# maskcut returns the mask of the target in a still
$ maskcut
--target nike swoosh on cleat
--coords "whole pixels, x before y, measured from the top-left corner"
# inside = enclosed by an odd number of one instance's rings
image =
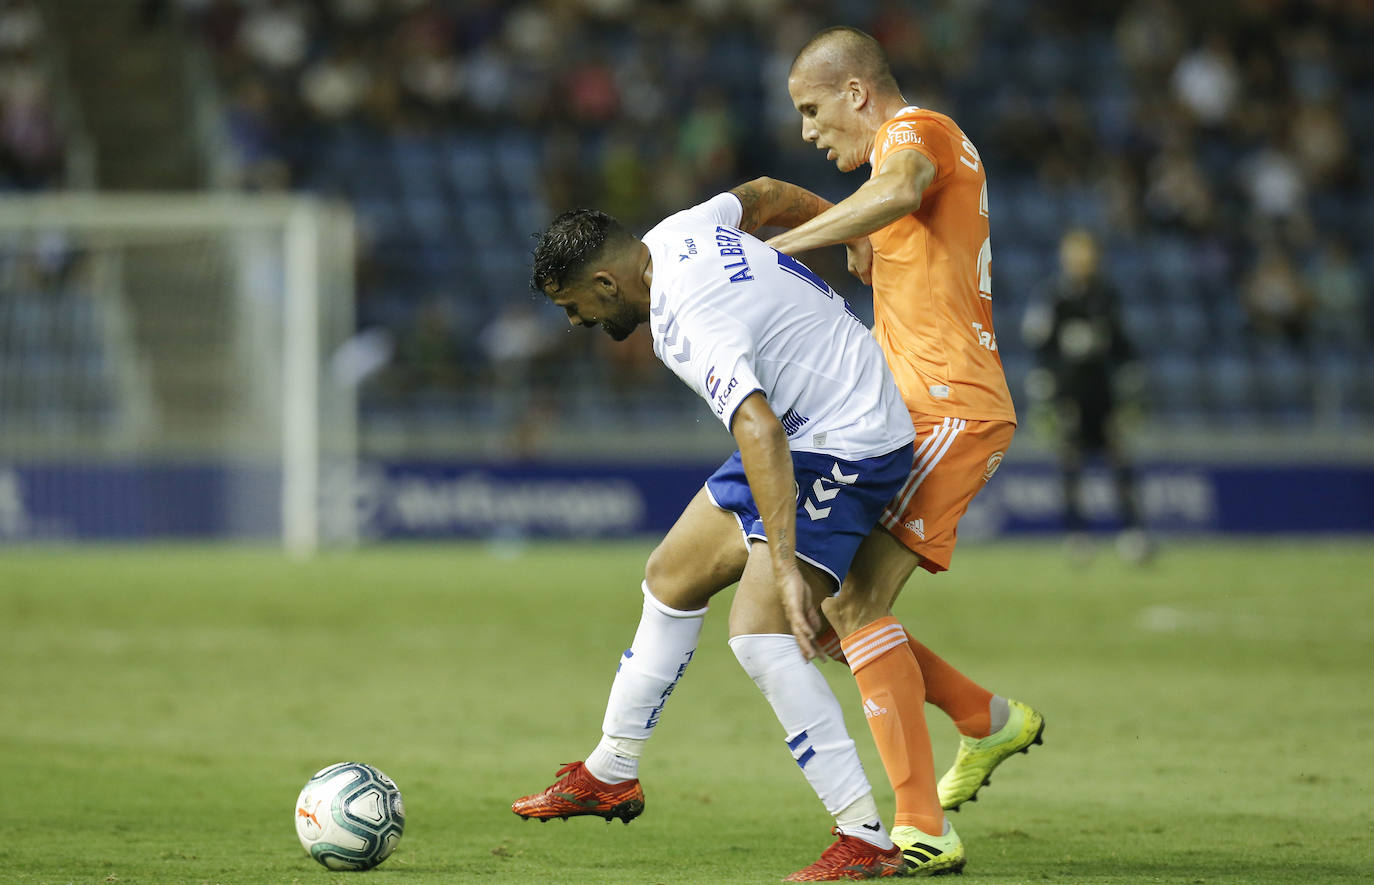
[[[552,794],[557,798],[563,799],[582,808],[590,808],[598,805],[598,800],[594,797],[583,799],[568,793],[557,793]]]

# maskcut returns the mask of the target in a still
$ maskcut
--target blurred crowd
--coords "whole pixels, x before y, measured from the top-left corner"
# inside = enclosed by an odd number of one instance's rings
[[[522,254],[539,222],[572,205],[597,205],[637,228],[758,174],[790,179],[836,199],[857,187],[804,144],[784,86],[794,52],[812,32],[838,22],[862,27],[884,43],[908,100],[952,114],[979,147],[989,172],[998,321],[1010,375],[1030,358],[1013,331],[1053,268],[1058,233],[1072,225],[1088,227],[1104,245],[1105,269],[1131,298],[1152,302],[1191,298],[1200,331],[1186,356],[1201,360],[1214,339],[1245,355],[1279,347],[1307,361],[1328,350],[1367,357],[1373,337],[1369,304],[1374,202],[1367,198],[1374,164],[1374,6],[1362,0],[1240,0],[1212,5],[1159,0],[1106,4],[1080,0],[645,0],[176,0],[179,23],[196,36],[214,60],[239,186],[251,190],[299,188],[356,196],[368,185],[355,173],[322,177],[319,158],[341,138],[418,141],[484,134],[527,136],[539,198],[499,217],[503,236]],[[365,242],[360,315],[394,333],[396,358],[379,383],[385,395],[467,390],[474,380],[576,377],[568,361],[632,387],[661,383],[644,343],[575,342],[522,291],[468,298],[473,275],[441,261],[431,282],[399,294],[386,283],[417,264],[413,253],[387,245],[381,213],[360,205]],[[52,155],[45,128],[31,116],[11,73],[5,99],[4,162]],[[0,53],[12,61],[24,57],[26,0],[7,0],[0,9]],[[824,274],[862,300],[834,256],[815,259]]]
[[[48,68],[43,62],[44,21],[34,0],[0,0],[0,190],[28,190],[60,186],[63,179],[64,164],[63,141],[56,119]]]

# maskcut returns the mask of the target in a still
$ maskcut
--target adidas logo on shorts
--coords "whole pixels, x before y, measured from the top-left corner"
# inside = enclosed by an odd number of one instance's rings
[[[904,523],[905,528],[915,533],[921,540],[925,540],[925,530],[923,518],[920,518]]]

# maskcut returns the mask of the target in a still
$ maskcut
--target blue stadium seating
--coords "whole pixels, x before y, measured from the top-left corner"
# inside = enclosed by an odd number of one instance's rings
[[[1281,346],[1268,346],[1260,349],[1254,362],[1256,405],[1268,419],[1294,423],[1305,423],[1311,420],[1314,388],[1306,363],[1288,349]]]
[[[1103,269],[1119,289],[1122,320],[1137,349],[1151,363],[1151,407],[1163,418],[1214,416],[1223,421],[1308,420],[1315,410],[1374,413],[1374,367],[1366,350],[1327,357],[1258,343],[1245,314],[1240,284],[1251,256],[1236,243],[1250,236],[1237,170],[1243,154],[1261,145],[1241,142],[1235,131],[1193,130],[1192,151],[1222,214],[1211,239],[1175,229],[1163,233],[1147,218],[1138,232],[1113,234],[1098,169],[1085,170],[1076,184],[1057,183],[1007,142],[1005,110],[1029,106],[1052,129],[1051,107],[1065,94],[1083,101],[1105,157],[1125,157],[1143,171],[1160,147],[1135,117],[1143,108],[1140,82],[1124,66],[1104,18],[1094,18],[1079,28],[1051,24],[1032,0],[1002,0],[996,15],[979,20],[976,62],[940,76],[943,101],[983,150],[988,166],[999,345],[1015,393],[1034,360],[1020,339],[1017,322],[1057,273],[1057,242],[1065,227],[1079,224],[1105,236]],[[303,184],[310,189],[346,197],[355,205],[375,271],[361,296],[360,317],[402,333],[435,292],[452,299],[463,353],[476,353],[476,332],[512,298],[527,297],[531,236],[549,220],[545,191],[547,133],[511,119],[480,126],[459,122],[389,133],[355,124],[319,128]],[[709,30],[696,62],[732,87],[728,100],[737,119],[755,121],[768,97],[758,71],[762,36],[745,27]],[[1310,209],[1319,232],[1339,232],[1358,245],[1374,240],[1374,202],[1347,188],[1314,188]],[[1353,83],[1341,99],[1361,176],[1374,179],[1374,91]],[[762,172],[806,184],[829,197],[849,193],[853,180],[817,167],[814,158],[779,150]],[[23,331],[16,340],[42,342],[51,316],[29,304],[0,305],[0,319]],[[593,28],[599,48],[610,55],[643,50],[643,36],[608,22]],[[610,137],[602,127],[572,124],[589,169]],[[689,102],[710,91],[705,77],[690,69],[674,88]],[[857,20],[878,15],[879,3],[863,2],[846,11]],[[565,376],[596,372],[597,357],[589,356]],[[626,414],[645,415],[654,410],[626,395]],[[1358,257],[1374,279],[1374,251],[1362,247]],[[70,310],[63,321],[73,330],[81,320]],[[1001,167],[992,161],[1000,151],[1012,161]]]
[[[1206,412],[1209,402],[1199,362],[1190,355],[1173,352],[1163,352],[1151,357],[1148,362],[1148,376],[1149,380],[1148,403],[1156,412],[1188,421],[1195,421]]]
[[[1255,381],[1249,360],[1242,355],[1228,353],[1210,355],[1204,358],[1202,375],[1207,393],[1209,414],[1225,420],[1247,422],[1255,417]]]

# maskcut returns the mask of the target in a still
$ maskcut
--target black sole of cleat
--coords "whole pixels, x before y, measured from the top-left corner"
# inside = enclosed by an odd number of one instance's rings
[[[1043,717],[1040,726],[1030,744],[1018,751],[1020,753],[1025,754],[1029,753],[1030,746],[1035,745],[1043,745],[1043,734],[1045,727],[1045,721]]]
[[[965,868],[965,864],[961,864],[957,867],[941,869],[931,872],[920,872],[919,867],[908,862],[901,871],[895,873],[896,877],[909,878],[932,878],[940,876],[953,875],[962,875]]]
[[[608,823],[618,817],[627,825],[644,811],[644,801],[637,799],[632,799],[614,806],[605,817]]]

